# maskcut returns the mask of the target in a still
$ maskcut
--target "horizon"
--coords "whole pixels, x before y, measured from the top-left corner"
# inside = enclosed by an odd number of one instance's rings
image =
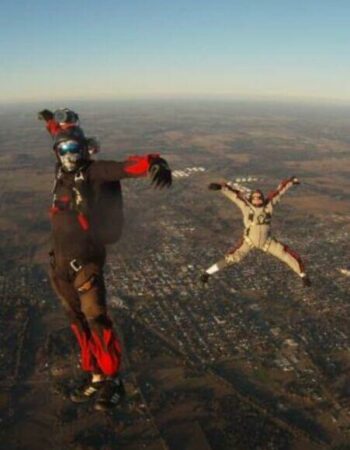
[[[249,104],[290,105],[309,106],[322,105],[325,107],[350,107],[350,99],[343,99],[327,97],[304,97],[282,96],[249,96],[239,95],[235,96],[213,95],[206,95],[148,96],[149,95],[139,96],[105,97],[82,97],[68,96],[60,98],[47,98],[39,99],[35,98],[25,99],[15,99],[4,101],[0,101],[0,107],[13,106],[48,105],[57,105],[53,108],[59,108],[73,103],[85,105],[92,104],[129,104],[160,103],[203,103],[239,104],[237,103]]]

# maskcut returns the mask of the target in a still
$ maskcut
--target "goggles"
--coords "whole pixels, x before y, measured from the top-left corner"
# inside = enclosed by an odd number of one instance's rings
[[[59,154],[59,155],[63,156],[69,154],[77,154],[81,153],[82,148],[81,144],[76,141],[71,140],[60,143],[57,147],[57,150]]]
[[[54,114],[54,120],[60,124],[65,123],[63,124],[73,123],[78,121],[78,115],[74,112],[66,108],[67,109],[60,109],[55,111]]]

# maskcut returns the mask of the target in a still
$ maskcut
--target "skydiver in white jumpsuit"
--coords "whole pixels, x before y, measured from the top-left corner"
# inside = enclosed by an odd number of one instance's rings
[[[211,183],[208,189],[215,190],[220,190],[228,198],[239,207],[243,214],[244,230],[243,236],[233,249],[228,252],[225,257],[209,268],[201,276],[201,282],[206,283],[211,275],[228,266],[240,262],[252,249],[259,249],[276,257],[288,265],[294,272],[300,276],[304,286],[311,286],[310,278],[306,275],[303,263],[299,255],[286,245],[281,243],[271,236],[270,230],[273,211],[275,206],[280,201],[281,197],[291,186],[301,184],[296,177],[292,177],[281,182],[275,191],[270,192],[266,199],[260,190],[253,191],[247,199],[242,192],[229,186],[227,183]]]

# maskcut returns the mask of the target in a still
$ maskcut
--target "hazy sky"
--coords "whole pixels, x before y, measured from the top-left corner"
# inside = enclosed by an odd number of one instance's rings
[[[1,0],[0,23],[0,101],[24,100],[53,100],[67,98],[92,98],[212,95],[243,96],[280,96],[326,98],[350,100],[350,0],[201,0],[62,0],[58,2],[45,0]]]

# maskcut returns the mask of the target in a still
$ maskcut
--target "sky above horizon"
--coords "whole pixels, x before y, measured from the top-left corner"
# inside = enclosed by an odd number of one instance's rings
[[[24,101],[50,101],[69,99],[217,96],[229,97],[308,98],[350,101],[350,60],[348,56],[350,40],[350,1],[305,0],[301,1],[249,0],[179,0],[172,2],[157,0],[132,0],[128,2],[116,0],[83,0],[51,2],[40,0],[19,2],[2,0],[0,22],[0,57],[2,62],[0,73],[0,102]]]

